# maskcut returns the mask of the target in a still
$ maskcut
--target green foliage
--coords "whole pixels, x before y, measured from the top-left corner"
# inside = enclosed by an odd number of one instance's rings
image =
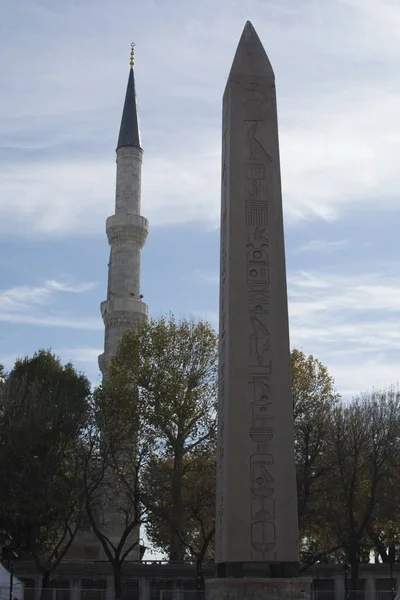
[[[302,558],[305,565],[315,562],[348,562],[351,567],[350,590],[356,590],[358,585],[358,569],[360,563],[369,561],[371,551],[381,556],[382,560],[389,561],[389,555],[394,559],[394,541],[399,538],[400,496],[399,477],[400,451],[398,442],[400,435],[400,398],[393,388],[386,391],[374,391],[354,399],[348,403],[338,403],[326,408],[326,423],[323,427],[318,457],[312,475],[318,475],[318,480],[312,482],[313,489],[302,524],[301,541]],[[298,462],[299,471],[305,466]]]
[[[215,526],[216,462],[215,457],[215,449],[211,444],[203,454],[185,456],[182,467],[181,508],[181,526],[178,532],[180,541],[184,550],[184,559],[212,560],[214,556],[214,549],[211,543],[214,534]],[[174,475],[174,466],[172,458],[166,459],[156,455],[152,459],[144,478],[144,491],[152,508],[151,517],[146,529],[148,537],[159,550],[169,553],[171,542],[171,485]]]
[[[0,432],[0,486],[2,490],[0,497],[0,513],[2,521],[20,546],[32,553],[42,574],[51,570],[53,563],[62,557],[75,532],[78,515],[82,508],[82,484],[78,459],[82,433],[87,421],[90,393],[90,383],[84,375],[76,372],[71,364],[64,365],[49,351],[41,350],[30,357],[18,360],[6,379],[0,398],[1,405]]]
[[[332,464],[325,478],[325,487],[320,500],[321,518],[320,536],[330,540],[333,545],[339,546],[352,568],[352,588],[356,588],[358,575],[358,564],[368,559],[370,551],[377,548],[375,541],[384,541],[389,542],[388,538],[399,531],[397,526],[393,532],[392,519],[398,514],[399,490],[393,485],[400,458],[398,442],[400,431],[400,400],[392,389],[389,393],[373,392],[355,399],[348,405],[340,405],[334,409],[332,425],[327,441],[327,453],[331,458]],[[397,510],[394,503],[397,499]]]
[[[295,348],[291,353],[292,394],[293,402],[295,450],[297,474],[298,506],[300,533],[300,538],[306,538],[311,545],[313,538],[313,530],[318,524],[320,510],[319,507],[320,489],[324,485],[323,478],[331,464],[326,451],[327,434],[331,427],[332,411],[340,397],[334,388],[334,382],[327,369],[318,359],[311,355],[307,356]],[[306,552],[312,555],[310,546]]]
[[[137,419],[141,422],[140,427],[152,441],[153,459],[146,472],[143,490],[145,503],[155,523],[149,530],[152,542],[167,551],[171,560],[183,560],[188,542],[185,533],[189,528],[185,497],[189,490],[185,483],[190,473],[188,465],[200,464],[200,457],[215,455],[218,348],[216,335],[208,323],[184,320],[179,322],[172,317],[155,319],[141,323],[136,330],[126,333],[115,358],[110,367],[110,383],[124,400],[136,392]],[[162,490],[164,496],[154,493],[154,489]],[[216,476],[212,473],[211,482]]]
[[[117,597],[121,594],[120,570],[124,561],[137,544],[137,538],[134,534],[136,529],[143,523],[146,513],[142,499],[141,478],[148,463],[153,444],[152,438],[139,409],[139,395],[136,388],[126,385],[123,380],[109,378],[106,382],[96,390],[93,396],[94,421],[86,434],[84,480],[86,510],[94,532],[102,546],[114,571]],[[120,524],[120,537],[116,541],[114,532],[110,538],[110,517],[115,521],[117,515],[117,519]]]

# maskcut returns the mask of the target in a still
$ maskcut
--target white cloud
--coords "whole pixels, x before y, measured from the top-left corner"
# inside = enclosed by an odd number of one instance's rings
[[[43,304],[47,302],[51,292],[46,286],[41,287],[19,286],[12,288],[0,292],[0,310],[4,311],[7,310],[25,310],[28,306],[38,304]]]
[[[51,161],[26,164],[22,170],[19,163],[13,165],[7,164],[0,166],[1,189],[0,208],[3,216],[0,226],[0,230],[7,231],[11,227],[17,230],[22,227],[25,233],[71,233],[75,232],[84,233],[103,230],[107,211],[107,204],[111,206],[110,198],[113,192],[114,176],[112,163],[87,161]]]
[[[192,274],[192,278],[195,282],[214,285],[219,285],[219,275],[217,272],[204,270],[200,269],[195,269]]]
[[[56,313],[53,307],[56,295],[62,293],[84,293],[94,288],[96,284],[88,281],[73,285],[53,280],[50,280],[39,286],[32,286],[24,285],[11,288],[0,291],[0,321],[11,323],[77,329],[98,330],[103,328],[102,320],[95,318],[74,317],[68,314]],[[46,312],[42,311],[46,306]]]
[[[27,14],[39,27],[29,27],[9,8],[16,25],[14,37],[2,41],[12,58],[7,65],[6,95],[1,126],[6,134],[3,148],[16,150],[0,169],[0,204],[3,232],[17,225],[24,234],[81,234],[104,231],[104,219],[113,211],[115,181],[113,151],[123,99],[126,73],[121,64],[121,40],[133,13],[138,26],[138,88],[145,146],[143,177],[143,214],[155,225],[197,222],[217,228],[220,198],[220,100],[234,50],[246,17],[251,17],[274,63],[277,77],[283,182],[286,218],[295,222],[299,219],[336,219],[353,206],[398,210],[399,172],[396,159],[400,144],[400,130],[397,126],[400,89],[398,74],[400,5],[390,0],[315,0],[299,4],[291,0],[261,3],[256,0],[235,3],[235,11],[229,12],[224,1],[217,7],[209,0],[194,6],[178,2],[167,8],[150,1],[140,14],[126,1],[116,15],[104,1],[96,12],[92,2],[45,8],[27,0]],[[31,51],[29,72],[22,80],[17,74],[26,60],[25,44],[19,48],[18,40],[27,38]],[[110,23],[107,49],[101,43],[102,28]],[[39,26],[49,30],[44,45]],[[74,44],[61,43],[74,32]],[[210,26],[209,13],[211,7],[215,18]],[[169,49],[164,54],[155,50],[161,46]]]
[[[398,380],[400,365],[400,305],[398,299],[400,295],[400,278],[387,275],[383,265],[381,271],[367,274],[351,273],[340,275],[322,272],[298,272],[290,274],[288,280],[291,345],[315,355],[327,365],[340,391],[345,395],[353,395],[373,387],[384,387]]]
[[[338,314],[344,310],[351,310],[356,312],[373,311],[386,311],[394,313],[400,312],[399,298],[400,294],[400,277],[390,277],[378,272],[365,274],[338,275],[319,273],[299,272],[288,276],[290,298],[294,303],[292,310],[293,317],[302,314],[314,315],[319,312],[331,311]]]
[[[287,114],[291,123],[284,123],[281,131],[283,184],[287,216],[292,219],[316,217],[331,220],[338,218],[348,206],[362,205],[374,207],[378,201],[380,208],[398,209],[398,190],[400,186],[400,177],[395,158],[399,152],[400,144],[395,125],[400,95],[400,84],[396,90],[384,85],[378,90],[358,84],[344,93],[340,90],[330,90],[311,100],[311,104],[290,118],[290,109]]]
[[[53,280],[49,280],[44,284],[50,289],[58,292],[79,293],[85,292],[90,290],[94,288],[98,283],[87,282],[74,285],[71,285]]]
[[[320,239],[318,240],[311,240],[297,249],[297,253],[310,252],[314,252],[319,253],[321,252],[326,253],[330,253],[336,250],[340,250],[348,245],[348,240],[324,240]]]
[[[67,357],[66,360],[69,360],[74,363],[76,362],[85,363],[96,364],[98,357],[104,350],[99,348],[83,347],[77,347],[75,348],[64,348],[55,351],[55,354],[60,355]]]
[[[353,362],[350,366],[347,361],[340,362],[336,362],[328,357],[330,373],[334,376],[336,384],[340,384],[340,391],[343,397],[350,398],[358,395],[364,392],[369,392],[375,389],[387,389],[389,386],[394,385],[398,382],[400,374],[399,365],[400,361],[393,361],[384,353],[373,356],[366,356],[360,353],[358,362]]]
[[[25,234],[75,235],[103,233],[106,218],[114,212],[115,180],[115,166],[112,160],[108,162],[102,160],[56,161],[50,159],[45,162],[36,164],[27,164],[22,171],[19,163],[0,166],[0,209],[2,213],[0,231],[7,232],[11,228]],[[142,212],[153,226],[179,224],[198,221],[217,225],[219,218],[219,153],[211,149],[200,151],[198,147],[185,155],[178,154],[173,158],[166,158],[155,155],[146,157],[143,168],[142,201]]]
[[[12,313],[2,312],[0,315],[0,321],[16,324],[22,324],[58,328],[63,328],[83,330],[92,330],[96,331],[104,329],[104,326],[100,318],[66,316],[59,316],[47,314],[38,315],[19,313]]]
[[[48,303],[52,295],[57,292],[80,293],[93,289],[97,284],[91,282],[87,282],[74,285],[64,283],[53,280],[49,280],[40,286],[34,286],[22,285],[0,291],[0,310],[6,310],[19,311],[28,309],[33,305],[39,305]]]

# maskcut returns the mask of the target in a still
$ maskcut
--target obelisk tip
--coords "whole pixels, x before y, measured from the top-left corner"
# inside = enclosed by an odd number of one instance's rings
[[[273,77],[274,73],[270,62],[263,46],[252,23],[248,20],[245,25],[238,45],[230,73],[230,76],[248,73]]]

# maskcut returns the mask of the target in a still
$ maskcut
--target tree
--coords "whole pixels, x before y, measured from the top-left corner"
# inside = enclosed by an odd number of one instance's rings
[[[85,376],[75,371],[71,364],[64,365],[49,351],[41,350],[29,358],[18,360],[6,380],[1,394],[0,449],[1,479],[0,512],[3,522],[20,548],[30,551],[42,577],[42,589],[46,587],[52,572],[65,556],[76,534],[83,502],[81,468],[77,458],[82,434],[86,426],[91,385]]]
[[[214,447],[216,431],[216,398],[218,353],[217,348],[217,336],[208,323],[185,320],[178,322],[172,317],[155,319],[141,323],[135,331],[130,331],[125,334],[115,358],[110,367],[110,381],[117,381],[128,389],[137,389],[140,399],[140,404],[144,409],[142,415],[154,443],[155,462],[164,456],[168,461],[169,468],[164,470],[163,484],[168,502],[168,511],[162,514],[168,530],[168,552],[170,561],[182,561],[185,555],[184,532],[184,481],[190,464],[199,456],[207,454],[207,448]],[[158,512],[160,507],[154,494],[148,493],[145,500],[149,511],[156,519],[161,517]],[[154,470],[155,486],[160,484],[160,462]],[[147,472],[148,489],[151,489],[151,472]],[[160,541],[161,537],[154,534],[154,541]]]
[[[324,489],[321,493],[321,515],[323,524],[320,529],[319,535],[342,549],[351,568],[351,590],[357,590],[359,562],[369,561],[369,553],[375,547],[370,534],[379,523],[378,530],[383,530],[383,523],[379,521],[381,510],[387,500],[387,487],[400,458],[398,441],[400,433],[400,401],[396,396],[378,392],[374,392],[355,399],[348,405],[341,404],[335,408],[331,428],[328,434],[327,451],[333,459],[333,463],[327,475]]]
[[[325,484],[325,477],[332,466],[332,460],[327,451],[327,435],[331,427],[333,410],[340,398],[334,387],[334,381],[327,369],[318,359],[311,355],[307,356],[297,349],[292,349],[291,356],[292,394],[293,404],[295,452],[297,479],[298,509],[302,562],[305,569],[328,553],[332,552],[336,547],[321,546],[318,534],[320,527],[321,511],[320,507],[321,493]]]
[[[330,425],[332,410],[338,401],[340,397],[334,388],[334,382],[327,369],[320,361],[311,355],[307,356],[295,348],[291,353],[292,394],[293,405],[298,491],[298,510],[300,523],[307,520],[307,513],[312,513],[313,494],[317,492],[319,480],[329,468],[324,451],[326,443],[326,435]]]
[[[202,590],[204,586],[203,565],[204,559],[213,560],[214,556],[214,549],[212,543],[215,531],[216,459],[215,446],[210,445],[203,453],[185,457],[182,470],[182,504],[181,527],[179,533],[181,542],[185,550],[184,558],[196,561],[197,586]],[[170,514],[169,495],[173,471],[173,459],[154,456],[150,462],[144,481],[145,495],[152,498],[152,514],[147,527],[147,535],[154,545],[165,552],[169,552],[170,542]]]
[[[88,431],[85,452],[84,482],[86,509],[93,531],[100,542],[113,570],[115,598],[119,600],[122,594],[121,576],[123,563],[140,543],[139,528],[145,521],[146,513],[142,497],[142,487],[141,482],[144,470],[147,466],[153,445],[152,439],[142,415],[144,410],[140,405],[140,398],[136,389],[121,385],[117,377],[111,377],[94,393],[94,412],[92,426]]]

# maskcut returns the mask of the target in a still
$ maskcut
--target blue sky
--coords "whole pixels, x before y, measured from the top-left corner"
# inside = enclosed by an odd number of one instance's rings
[[[106,294],[108,251],[104,219],[114,212],[115,149],[128,74],[130,42],[136,42],[136,79],[144,152],[141,213],[150,220],[150,232],[142,257],[142,292],[153,316],[172,311],[179,317],[200,316],[218,321],[221,96],[245,20],[251,19],[274,66],[277,82],[292,346],[313,354],[327,365],[344,396],[397,382],[400,358],[400,255],[399,251],[400,185],[400,5],[397,0],[147,0],[26,0],[19,2],[6,1],[2,8],[0,102],[0,361],[10,368],[15,358],[49,346],[65,360],[70,359],[98,383],[97,355],[103,350],[103,328],[99,307]]]

